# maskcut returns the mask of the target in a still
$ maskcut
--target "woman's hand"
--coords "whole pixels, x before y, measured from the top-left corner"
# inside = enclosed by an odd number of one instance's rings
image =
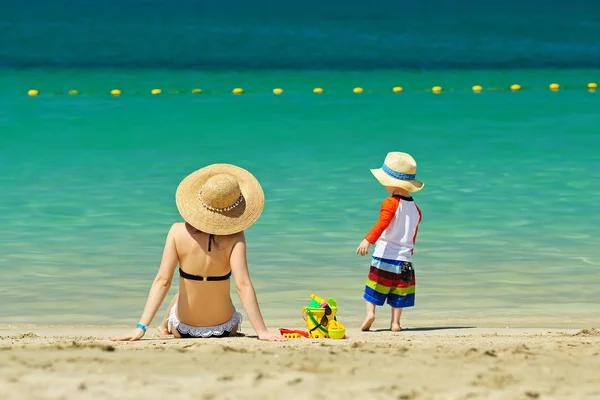
[[[365,256],[368,253],[369,247],[371,244],[365,239],[363,239],[363,240],[358,247],[356,251],[357,256],[359,253],[361,256]]]
[[[281,335],[272,333],[265,331],[265,332],[258,334],[258,336],[259,340],[268,341],[286,341],[287,339]]]
[[[128,334],[123,336],[110,338],[111,341],[136,341],[140,339],[145,335],[145,331],[140,328],[136,328]]]

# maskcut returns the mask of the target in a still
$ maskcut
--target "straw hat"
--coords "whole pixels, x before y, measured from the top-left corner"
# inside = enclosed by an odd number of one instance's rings
[[[371,169],[371,171],[378,181],[385,186],[398,187],[406,190],[410,192],[416,192],[420,190],[424,187],[424,183],[415,179],[416,173],[416,161],[409,154],[401,152],[389,152],[386,157],[382,167],[378,169]]]
[[[213,164],[198,170],[192,173],[182,180],[177,189],[176,196],[177,207],[183,219],[195,228],[203,232],[216,235],[227,235],[241,232],[253,224],[261,215],[264,205],[264,194],[261,186],[257,179],[248,171],[235,165],[225,164]]]

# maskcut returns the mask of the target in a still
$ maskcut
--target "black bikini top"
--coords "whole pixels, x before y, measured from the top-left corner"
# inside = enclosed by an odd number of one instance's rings
[[[208,277],[202,277],[204,276],[190,274],[186,272],[179,268],[179,273],[182,278],[191,280],[200,281],[221,281],[229,279],[232,273],[230,270],[226,275],[213,277],[212,276]],[[210,233],[208,244],[208,251],[211,252],[211,242],[214,242],[214,235]]]
[[[216,276],[202,277],[204,276],[190,274],[184,271],[180,268],[179,269],[179,273],[182,278],[191,280],[200,281],[221,281],[229,279],[232,273],[230,270],[226,275],[220,276]]]

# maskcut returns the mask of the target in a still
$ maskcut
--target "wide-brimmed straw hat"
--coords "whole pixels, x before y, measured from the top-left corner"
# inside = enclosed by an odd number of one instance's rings
[[[378,169],[371,169],[371,171],[378,181],[384,186],[397,187],[404,189],[410,192],[416,192],[420,190],[424,187],[424,183],[415,179],[416,175],[416,161],[409,154],[401,152],[389,152],[386,157],[382,167]]]
[[[260,216],[264,207],[264,193],[258,180],[248,171],[240,167],[229,164],[213,164],[193,172],[181,181],[176,192],[176,199],[177,207],[183,219],[195,228],[205,233],[217,235],[227,235],[241,232],[253,224]]]

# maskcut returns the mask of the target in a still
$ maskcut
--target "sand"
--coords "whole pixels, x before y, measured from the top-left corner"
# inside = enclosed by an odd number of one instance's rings
[[[212,399],[309,399],[313,400],[354,399],[600,399],[600,331],[591,328],[582,330],[522,329],[451,329],[417,328],[398,333],[386,331],[370,332],[348,331],[350,338],[343,341],[300,339],[279,343],[260,342],[254,337],[192,340],[163,338],[150,331],[142,341],[129,343],[107,341],[108,336],[125,333],[124,327],[0,327],[0,400],[43,399],[154,399],[177,398]]]

